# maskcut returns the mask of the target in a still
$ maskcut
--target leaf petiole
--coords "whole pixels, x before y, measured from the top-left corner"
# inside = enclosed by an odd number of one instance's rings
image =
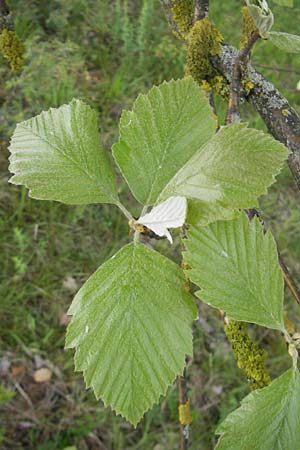
[[[131,214],[122,203],[118,201],[118,202],[115,203],[119,208],[125,216],[129,221],[132,220],[133,220],[133,216]]]

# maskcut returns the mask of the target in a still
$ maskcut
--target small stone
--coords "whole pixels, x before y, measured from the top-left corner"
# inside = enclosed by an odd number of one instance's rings
[[[39,383],[48,382],[52,377],[52,373],[50,369],[43,367],[45,368],[41,368],[35,371],[33,377],[35,382]]]
[[[216,395],[220,395],[223,391],[223,386],[219,385],[214,385],[216,386],[212,386],[212,390]]]
[[[68,290],[72,291],[72,292],[78,289],[78,286],[76,280],[71,276],[67,276],[63,281],[63,287],[67,289]]]
[[[11,364],[7,356],[2,356],[4,357],[0,358],[0,376],[3,377],[7,376],[9,371],[9,369]]]

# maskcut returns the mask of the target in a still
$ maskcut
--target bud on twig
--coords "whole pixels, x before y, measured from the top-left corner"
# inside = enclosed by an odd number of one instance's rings
[[[272,12],[268,5],[267,0],[246,0],[247,5],[250,13],[257,28],[262,38],[266,38],[268,32],[272,28],[274,21],[274,17]]]

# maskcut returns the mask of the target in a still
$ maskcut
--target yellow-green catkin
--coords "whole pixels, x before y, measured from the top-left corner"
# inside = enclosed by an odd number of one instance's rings
[[[190,407],[190,400],[187,400],[187,402],[183,404],[179,405],[178,409],[179,413],[179,420],[180,424],[185,426],[190,424],[192,423],[192,419]]]
[[[242,35],[240,41],[240,49],[244,48],[247,43],[249,38],[254,31],[256,31],[257,27],[256,27],[252,17],[247,6],[243,6],[242,9],[243,24],[242,25]]]
[[[225,79],[215,70],[208,57],[217,55],[221,53],[222,47],[223,36],[207,17],[198,21],[193,26],[188,36],[188,46],[185,73],[187,75],[191,75],[206,91],[213,90],[223,96],[226,96],[226,90],[228,90],[228,85]]]
[[[267,386],[271,381],[270,377],[266,369],[265,363],[266,359],[266,352],[258,347],[251,339],[247,331],[245,324],[241,322],[230,320],[229,323],[225,323],[224,327],[225,333],[231,345],[237,361],[237,366],[244,371],[250,383],[251,389],[258,389]]]
[[[180,37],[186,38],[192,26],[193,20],[193,8],[194,4],[193,0],[174,0],[171,7],[172,19],[176,25],[179,31]]]
[[[12,71],[19,71],[22,67],[24,62],[23,58],[24,50],[24,46],[19,39],[15,32],[15,31],[4,28],[0,33],[0,51],[4,57],[8,60]]]

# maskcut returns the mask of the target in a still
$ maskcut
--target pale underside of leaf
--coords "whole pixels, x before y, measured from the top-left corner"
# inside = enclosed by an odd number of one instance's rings
[[[168,182],[189,159],[198,150],[212,137],[216,130],[216,122],[206,96],[192,78],[188,78],[181,80],[166,82],[157,87],[153,87],[147,95],[139,95],[135,103],[132,111],[124,111],[120,121],[120,139],[113,147],[113,155],[121,171],[136,199],[144,205],[151,205],[156,203],[159,195]]]
[[[106,262],[90,277],[77,294],[68,313],[74,315],[67,331],[66,347],[72,348],[76,347],[75,360],[76,371],[83,371],[87,387],[92,387],[97,398],[101,397],[106,405],[110,405],[116,412],[121,414],[136,426],[145,411],[152,407],[166,391],[177,375],[182,373],[185,363],[186,354],[192,355],[192,338],[191,323],[196,314],[193,298],[184,288],[184,275],[176,264],[159,254],[141,244],[132,243],[122,248],[116,255]]]
[[[261,37],[265,37],[270,29],[272,28],[274,21],[274,17],[272,12],[270,9],[266,0],[246,0],[246,4],[254,22],[256,27],[259,32]]]
[[[181,195],[191,199],[214,203],[228,209],[246,208],[257,206],[257,197],[265,193],[267,189],[275,180],[275,175],[279,173],[288,154],[286,147],[270,136],[257,130],[247,128],[247,124],[235,123],[221,129],[203,148],[199,150],[171,180],[159,197],[160,201],[173,195]]]
[[[300,378],[298,369],[292,368],[276,379],[268,386],[260,390],[255,391],[248,395],[241,403],[241,407],[229,415],[221,425],[217,428],[217,434],[222,434],[216,448],[218,450],[299,450],[300,436]]]
[[[10,181],[15,184],[24,184],[30,191],[30,196],[39,199],[55,200],[70,204],[79,204],[103,202],[108,203],[117,203],[118,199],[115,177],[108,156],[105,151],[99,144],[98,130],[96,113],[86,104],[78,100],[73,100],[71,103],[56,109],[52,108],[29,120],[18,124],[11,141],[10,150],[11,154],[9,170],[14,174]]]
[[[153,231],[159,236],[166,236],[172,245],[173,240],[168,228],[175,228],[180,227],[184,224],[186,216],[187,203],[185,198],[179,196],[177,197],[171,197],[164,202],[156,206],[148,213],[139,218],[137,221],[138,224],[141,224],[149,228]]]
[[[300,36],[282,32],[270,32],[268,35],[268,39],[269,39],[271,43],[281,50],[290,53],[300,53]]]
[[[243,212],[238,218],[230,221],[221,221],[215,222],[206,227],[191,227],[188,231],[188,239],[184,241],[187,250],[184,254],[184,258],[191,268],[187,273],[191,280],[202,289],[195,294],[203,301],[226,312],[230,318],[237,320],[256,323],[273,329],[284,330],[283,317],[283,277],[279,265],[276,244],[273,237],[269,231],[265,234],[261,224],[256,217],[250,222]]]

